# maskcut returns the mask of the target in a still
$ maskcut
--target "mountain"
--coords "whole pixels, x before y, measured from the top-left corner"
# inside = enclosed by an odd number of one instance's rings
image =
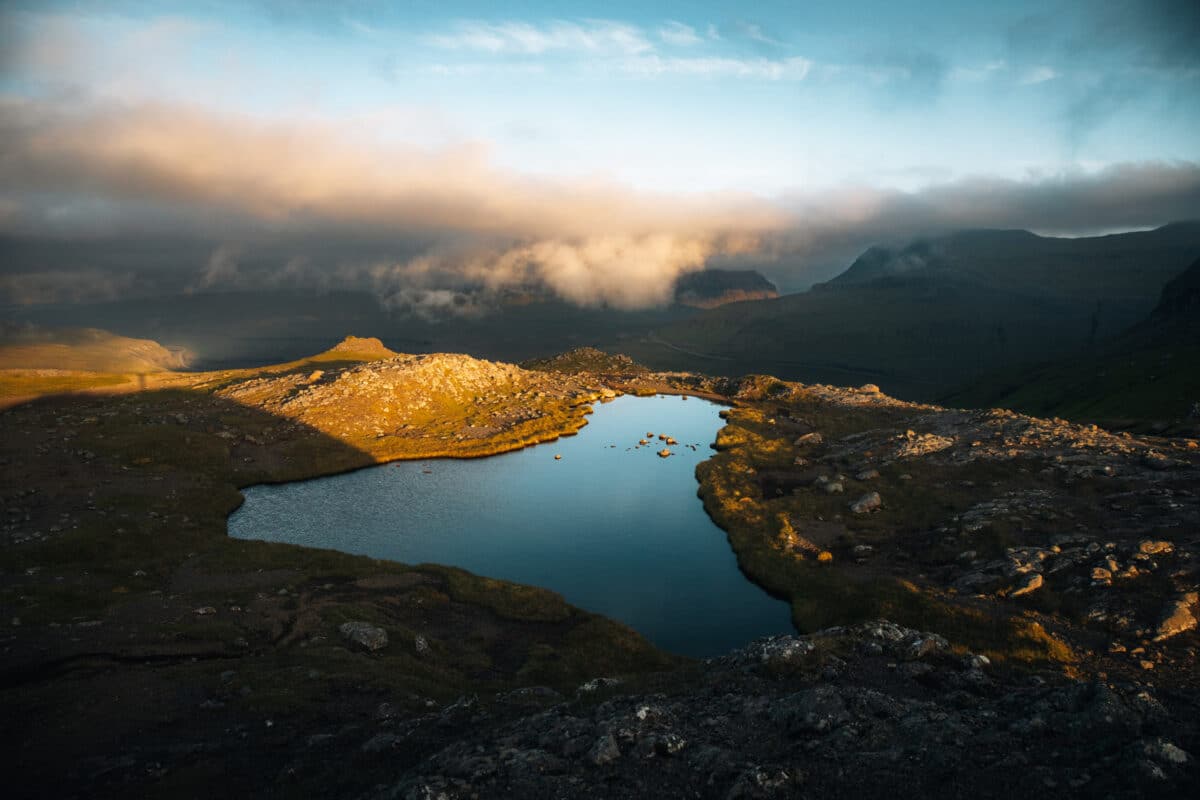
[[[776,298],[779,294],[776,286],[756,271],[710,269],[698,272],[688,273],[680,277],[675,286],[675,299],[678,304],[699,308],[712,308],[729,303]]]
[[[187,367],[192,354],[182,348],[168,348],[153,340],[130,338],[94,328],[68,328],[52,329],[9,323],[0,330],[0,369],[50,369],[118,373],[144,373],[168,371]]]
[[[257,291],[185,294],[87,304],[10,307],[4,310],[10,318],[47,326],[92,326],[131,336],[184,344],[197,355],[192,366],[198,369],[240,368],[296,360],[328,348],[340,340],[346,330],[371,330],[391,348],[408,353],[461,352],[484,358],[515,362],[552,355],[572,348],[604,342],[621,342],[646,335],[649,331],[699,312],[683,306],[637,311],[585,308],[531,293],[506,295],[498,305],[423,316],[410,309],[384,307],[376,296],[367,292],[295,290]]]
[[[1085,354],[1028,367],[1000,370],[943,397],[945,404],[972,407],[1005,407],[1028,413],[1099,423],[1106,427],[1191,435],[1200,434],[1200,371],[1194,367],[1200,363],[1200,258],[1167,283],[1154,310],[1143,321]]]
[[[640,340],[621,342],[618,348],[651,368],[695,370],[727,375],[761,372],[801,381],[841,384],[876,383],[890,393],[912,399],[934,400],[970,381],[1005,368],[1024,367],[1086,352],[1146,318],[1157,305],[1164,286],[1200,255],[1200,222],[1171,224],[1155,230],[1078,239],[1043,237],[1024,231],[966,231],[939,238],[919,240],[899,249],[871,248],[840,276],[807,292],[754,303],[725,305],[666,325]]]

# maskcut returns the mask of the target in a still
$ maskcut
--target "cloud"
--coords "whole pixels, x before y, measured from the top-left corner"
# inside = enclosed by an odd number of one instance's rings
[[[1019,81],[1020,85],[1036,85],[1059,78],[1060,74],[1056,69],[1041,64],[1026,71]]]
[[[8,234],[79,235],[79,221],[86,219],[90,236],[122,238],[140,235],[219,238],[222,242],[187,284],[191,289],[242,288],[312,282],[314,270],[377,261],[379,253],[425,253],[423,262],[412,256],[389,273],[361,269],[347,273],[393,296],[393,287],[377,284],[402,278],[430,290],[447,281],[493,288],[520,282],[535,282],[574,302],[631,308],[662,303],[679,273],[701,267],[709,254],[732,251],[784,222],[783,215],[763,201],[735,195],[672,196],[638,192],[595,178],[551,181],[521,177],[491,166],[486,146],[473,143],[436,151],[390,144],[317,123],[278,125],[160,105],[59,106],[32,102],[10,102],[0,109],[0,203],[7,211],[0,219]],[[313,238],[340,245],[340,257],[299,266],[293,260]],[[266,249],[291,267],[264,267],[255,254]],[[88,210],[65,218],[61,209],[74,206]],[[368,252],[362,259],[346,255],[356,250]]]
[[[750,59],[711,57],[681,58],[667,58],[651,55],[626,60],[621,64],[623,71],[640,76],[653,77],[663,75],[674,75],[708,77],[749,78],[774,81],[783,80],[804,80],[809,74],[813,64],[809,59],[798,57],[779,59]]]
[[[799,288],[837,273],[868,246],[881,243],[900,244],[918,237],[976,228],[1025,229],[1048,235],[1079,235],[1155,227],[1172,221],[1200,219],[1200,164],[1188,162],[1151,162],[1115,165],[1092,172],[1069,170],[1032,176],[1024,180],[975,177],[937,184],[912,192],[855,187],[813,194],[797,193],[784,201],[795,222],[786,231],[764,238],[758,263],[777,262],[763,271],[788,288]]]
[[[281,125],[163,105],[66,104],[7,101],[0,111],[0,237],[86,242],[49,259],[47,250],[5,250],[0,292],[13,303],[109,299],[131,292],[301,287],[369,289],[388,306],[418,314],[475,313],[491,295],[513,288],[538,287],[574,303],[632,309],[667,303],[678,276],[711,265],[731,263],[758,268],[787,288],[798,288],[831,275],[869,245],[966,228],[1005,227],[1074,233],[1156,226],[1175,219],[1200,218],[1200,165],[1188,162],[1124,164],[1093,171],[1066,170],[1011,180],[979,177],[939,183],[913,193],[857,187],[792,194],[773,201],[733,194],[681,195],[639,192],[593,177],[532,179],[498,169],[480,142],[433,150],[377,141],[366,126],[332,127],[315,122]]]
[[[862,60],[861,65],[869,80],[888,89],[885,98],[889,104],[926,103],[937,100],[949,71],[943,58],[935,53],[923,50],[888,50],[870,53]]]
[[[687,47],[697,45],[704,41],[693,27],[676,21],[669,21],[662,26],[657,31],[659,38],[665,43],[672,46]]]
[[[624,23],[602,20],[587,20],[581,22],[557,21],[542,25],[514,21],[498,23],[475,21],[459,23],[450,33],[429,35],[425,40],[430,44],[441,49],[474,51],[493,54],[537,55],[554,52],[605,54],[637,54],[653,50],[653,46],[640,28]]]
[[[114,272],[91,268],[79,269],[56,269],[0,275],[0,303],[12,305],[24,305],[93,302],[117,299],[130,291],[134,285],[134,275],[128,271]]]

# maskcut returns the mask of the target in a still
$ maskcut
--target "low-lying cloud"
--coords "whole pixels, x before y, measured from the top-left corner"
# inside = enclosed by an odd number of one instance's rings
[[[1122,164],[1098,171],[1034,175],[1025,180],[963,179],[909,192],[856,188],[799,193],[770,200],[735,194],[674,195],[639,192],[593,177],[551,180],[520,177],[491,164],[486,146],[471,143],[431,152],[316,123],[283,126],[161,105],[72,105],[8,101],[0,109],[0,235],[11,240],[86,239],[94,244],[57,261],[27,248],[0,263],[0,300],[14,304],[113,299],[134,291],[218,291],[301,287],[368,289],[387,306],[423,315],[478,312],[488,297],[510,290],[536,288],[577,304],[637,309],[670,303],[678,276],[713,264],[755,267],[788,290],[830,277],[869,245],[966,228],[999,227],[1072,234],[1156,226],[1175,219],[1200,218],[1200,165],[1188,162]],[[123,260],[122,248],[147,239],[161,244],[163,258],[138,257],[136,268]]]

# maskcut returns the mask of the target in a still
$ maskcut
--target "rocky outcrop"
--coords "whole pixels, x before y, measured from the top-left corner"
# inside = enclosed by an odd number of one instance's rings
[[[623,692],[616,686],[598,703],[593,685],[582,687],[575,700],[550,700],[537,712],[515,717],[477,706],[471,719],[458,721],[455,707],[392,727],[401,751],[427,732],[450,729],[444,744],[371,797],[657,797],[754,798],[812,796],[960,797],[966,795],[1040,796],[1049,790],[1060,796],[1180,795],[1195,778],[1195,763],[1168,711],[1151,691],[1128,686],[1045,681],[996,669],[986,657],[952,649],[944,638],[882,620],[805,635],[763,639],[704,665],[694,685],[661,692]]]

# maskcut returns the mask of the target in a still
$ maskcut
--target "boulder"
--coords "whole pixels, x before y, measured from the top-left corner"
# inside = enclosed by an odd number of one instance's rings
[[[1010,593],[1010,597],[1017,597],[1027,595],[1041,588],[1044,583],[1044,577],[1039,573],[1034,572],[1028,574]]]
[[[1156,631],[1154,641],[1163,641],[1184,632],[1195,629],[1197,625],[1197,620],[1191,609],[1197,603],[1198,597],[1197,593],[1193,592],[1182,595],[1168,606],[1165,614]]]
[[[386,631],[365,621],[350,621],[341,624],[338,630],[347,641],[371,652],[380,650],[388,645],[388,637]]]
[[[850,504],[850,510],[856,514],[866,514],[877,510],[881,508],[882,502],[881,495],[877,492],[869,492]]]
[[[596,766],[602,766],[613,762],[620,758],[621,752],[615,739],[610,733],[598,738],[587,755],[588,760]]]

